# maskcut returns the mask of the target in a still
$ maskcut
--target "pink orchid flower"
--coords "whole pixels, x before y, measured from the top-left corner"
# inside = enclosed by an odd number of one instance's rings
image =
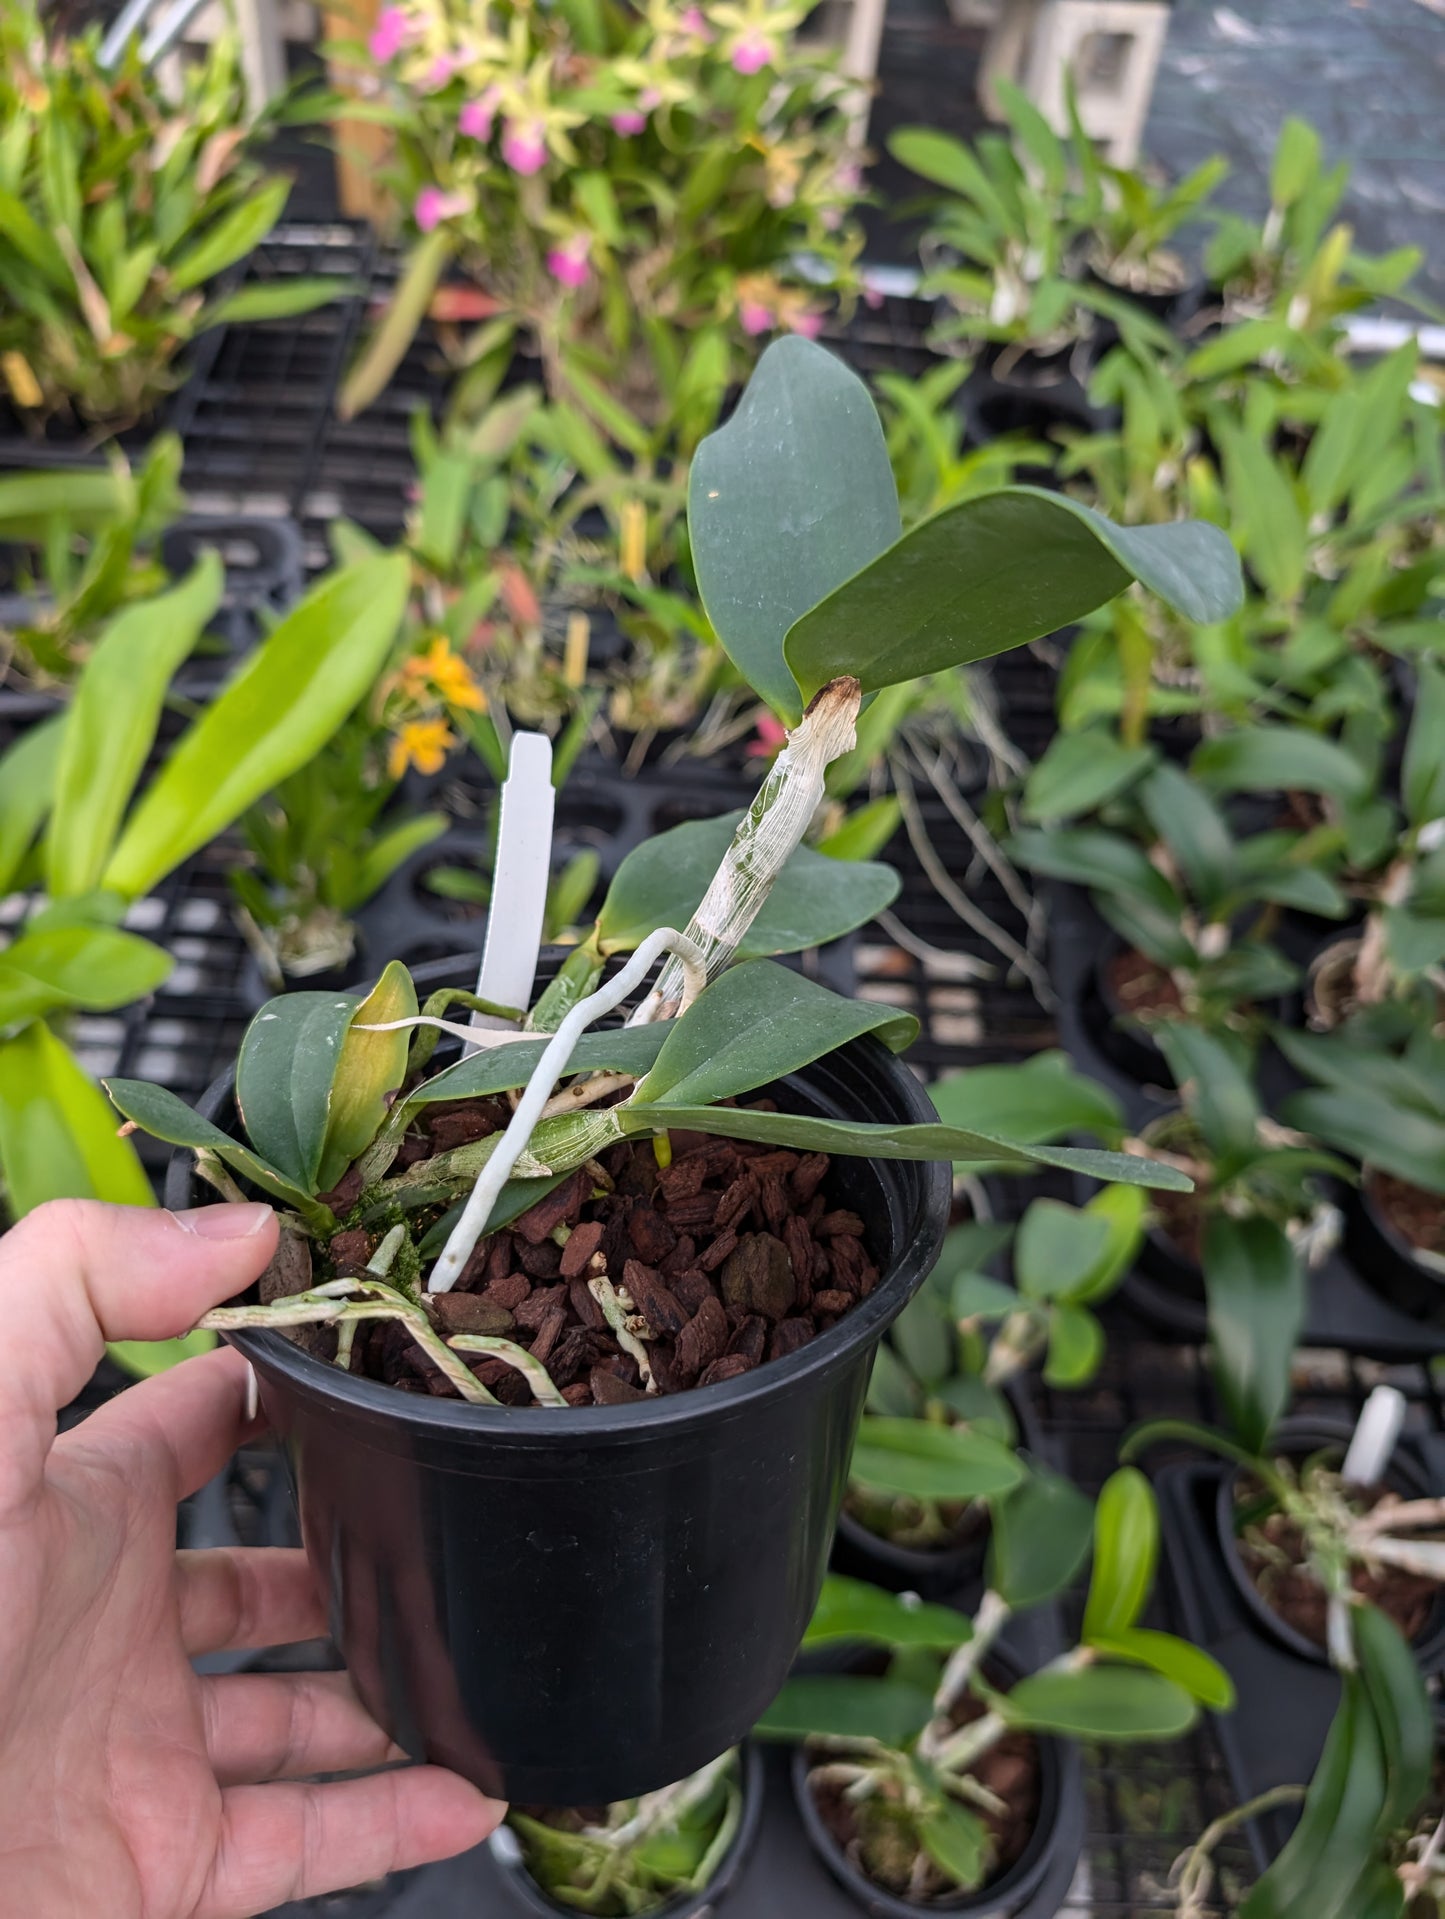
[[[515,173],[525,176],[536,174],[545,166],[548,157],[544,131],[540,121],[523,124],[509,122],[504,129],[501,144],[502,156]]]
[[[460,110],[458,121],[459,131],[466,137],[485,142],[490,138],[494,122],[497,100],[497,88],[488,88],[477,99],[466,102]]]
[[[647,125],[647,117],[645,113],[630,108],[614,114],[611,119],[611,125],[614,132],[620,136],[627,137],[642,133]]]
[[[754,75],[774,60],[774,51],[771,43],[766,36],[756,32],[748,32],[740,37],[734,47],[731,57],[731,64],[738,73],[744,75]]]
[[[548,270],[560,284],[574,290],[584,285],[590,276],[590,242],[586,236],[576,236],[561,246],[550,250],[545,257]]]
[[[434,185],[423,188],[418,194],[414,207],[414,217],[419,230],[429,234],[444,220],[466,212],[470,205],[469,197],[461,191],[446,191]]]
[[[756,737],[747,749],[747,757],[773,757],[787,744],[787,730],[777,718],[770,714],[761,714],[756,723]]]
[[[750,335],[760,335],[771,330],[774,324],[774,316],[770,308],[760,301],[744,299],[739,306],[739,319],[744,331]]]
[[[378,17],[369,41],[369,50],[372,60],[378,64],[386,64],[393,60],[411,35],[409,17],[402,7],[386,7]]]
[[[790,331],[810,340],[818,339],[824,322],[821,314],[805,310],[792,315],[788,323]]]
[[[706,43],[710,43],[714,37],[712,30],[699,7],[690,4],[681,14],[679,23],[684,31],[693,37]]]
[[[424,86],[427,91],[437,91],[445,87],[453,76],[457,63],[453,56],[443,53],[435,57],[425,76]]]

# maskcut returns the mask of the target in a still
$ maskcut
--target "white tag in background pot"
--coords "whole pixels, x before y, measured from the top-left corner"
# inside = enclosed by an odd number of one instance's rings
[[[545,734],[518,731],[513,738],[507,778],[502,787],[497,851],[484,951],[476,989],[479,997],[525,1011],[530,1007],[542,939],[551,864],[555,795],[552,779],[552,747]],[[501,1026],[503,1021],[475,1012],[469,1024],[481,1028]]]
[[[1363,1408],[1343,1464],[1342,1477],[1348,1484],[1365,1487],[1377,1485],[1383,1480],[1403,1429],[1407,1408],[1405,1396],[1395,1387],[1380,1384],[1372,1391]]]

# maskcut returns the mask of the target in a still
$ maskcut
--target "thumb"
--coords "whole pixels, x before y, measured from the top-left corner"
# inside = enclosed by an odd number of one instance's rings
[[[189,1329],[208,1309],[248,1287],[263,1271],[276,1247],[277,1227],[271,1207],[258,1204],[221,1205],[180,1213],[65,1199],[36,1208],[0,1241],[0,1320],[7,1337],[8,1363],[0,1374],[0,1424],[8,1438],[0,1464],[0,1503],[37,1482],[55,1432],[55,1413],[73,1398],[93,1371],[108,1340],[169,1338]]]

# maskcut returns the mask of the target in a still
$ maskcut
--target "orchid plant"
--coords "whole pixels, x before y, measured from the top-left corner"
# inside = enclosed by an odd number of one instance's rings
[[[460,263],[480,287],[473,308],[485,324],[463,354],[468,360],[508,339],[541,356],[549,396],[585,406],[610,392],[652,420],[678,375],[711,406],[700,433],[748,362],[748,342],[775,330],[817,331],[817,290],[850,289],[860,237],[852,218],[862,182],[848,142],[850,87],[827,58],[794,41],[808,8],[801,0],[649,0],[648,6],[539,9],[506,1],[479,24],[465,0],[400,0],[384,9],[370,43],[381,112],[396,131],[398,189],[412,246],[402,284],[342,396],[343,411],[358,412],[386,385],[450,265]],[[804,278],[793,263],[806,253],[820,278]]]
[[[256,151],[281,114],[250,122],[236,42],[220,39],[204,61],[184,68],[179,99],[172,99],[132,39],[114,72],[101,64],[99,24],[73,37],[54,32],[32,0],[13,0],[0,17],[0,369],[0,381],[23,418],[35,423],[68,409],[89,425],[111,430],[140,418],[180,381],[180,353],[202,330],[226,322],[301,314],[347,289],[338,279],[298,279],[211,292],[214,283],[264,241],[283,213],[291,183],[261,169]]]
[[[1239,588],[1235,556],[1218,530],[1186,524],[1126,531],[1055,495],[1016,488],[965,500],[904,535],[880,423],[861,383],[824,350],[793,338],[771,346],[732,421],[701,447],[691,475],[690,534],[705,605],[731,660],[790,729],[788,742],[743,818],[679,829],[638,849],[618,871],[596,923],[533,1005],[536,950],[512,952],[507,970],[526,999],[478,1007],[494,1029],[458,1028],[468,1052],[439,1075],[418,1077],[429,1042],[410,1052],[407,1034],[436,1027],[441,1008],[419,1012],[411,978],[394,963],[365,1001],[299,993],[271,1002],[248,1032],[238,1066],[237,1094],[250,1142],[245,1145],[156,1087],[112,1080],[110,1094],[126,1117],[172,1143],[193,1147],[229,1191],[232,1172],[286,1204],[304,1233],[329,1238],[341,1223],[328,1198],[351,1167],[360,1168],[359,1218],[389,1227],[365,1277],[326,1280],[274,1305],[223,1309],[215,1325],[333,1323],[386,1314],[400,1316],[470,1399],[486,1391],[431,1329],[421,1294],[449,1291],[481,1238],[622,1139],[665,1140],[672,1127],[846,1155],[1065,1166],[1107,1180],[1180,1185],[1180,1175],[1114,1152],[1021,1144],[961,1126],[821,1119],[728,1105],[868,1032],[897,1050],[911,1038],[912,1021],[879,1006],[847,1001],[778,967],[765,955],[814,945],[868,919],[892,894],[886,870],[833,861],[802,846],[831,762],[851,748],[863,699],[902,678],[984,657],[1048,629],[1137,579],[1205,617],[1232,604]],[[506,1129],[391,1178],[409,1122],[428,1102],[519,1093]],[[632,1001],[662,959],[663,967],[622,1028],[587,1032],[592,1022]],[[610,1322],[631,1334],[626,1310],[603,1274],[593,1290]],[[521,1355],[535,1392],[548,1393],[534,1361]]]
[[[1095,1507],[1065,1479],[1040,1473],[998,1510],[990,1553],[987,1589],[973,1616],[835,1576],[828,1578],[804,1643],[805,1650],[843,1645],[888,1656],[886,1671],[793,1677],[758,1725],[759,1736],[807,1743],[810,1792],[837,1794],[852,1816],[850,1858],[874,1883],[923,1906],[985,1886],[998,1869],[991,1819],[1006,1809],[988,1783],[986,1757],[1012,1734],[1112,1741],[1172,1739],[1193,1726],[1201,1703],[1221,1712],[1233,1705],[1233,1684],[1216,1661],[1181,1639],[1137,1625],[1152,1589],[1158,1548],[1158,1517],[1147,1480],[1126,1468],[1107,1481]],[[1078,1643],[1009,1686],[995,1664],[1000,1636],[1013,1618],[1045,1603],[1071,1584],[1093,1547],[1093,1563]]]

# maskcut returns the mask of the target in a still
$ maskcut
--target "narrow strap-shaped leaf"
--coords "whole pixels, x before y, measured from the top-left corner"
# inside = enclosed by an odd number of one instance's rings
[[[552,1037],[548,1032],[536,1037],[485,1047],[421,1084],[407,1099],[408,1108],[438,1101],[487,1096],[525,1086]],[[590,1031],[581,1037],[569,1062],[568,1075],[620,1072],[640,1077],[652,1066],[671,1030],[666,1022],[646,1026]]]
[[[64,713],[28,729],[0,759],[0,895],[10,891],[18,871],[52,805],[55,781],[68,714]]]
[[[1274,1423],[1289,1402],[1291,1361],[1304,1320],[1305,1280],[1300,1258],[1280,1226],[1259,1215],[1237,1220],[1221,1214],[1210,1219],[1203,1243],[1210,1335],[1217,1384],[1235,1430],[1247,1446],[1262,1451]]]
[[[1189,620],[1211,622],[1227,618],[1242,602],[1239,558],[1220,529],[1198,521],[1125,529],[1063,495],[1021,486],[960,501],[919,525],[794,622],[783,651],[805,700],[838,675],[852,674],[867,691],[986,658],[1075,622],[1138,580]]]
[[[917,1035],[917,1021],[889,1007],[846,999],[770,960],[757,960],[731,968],[719,976],[672,1026],[656,1062],[634,1095],[632,1104],[707,1105],[751,1091],[809,1064],[865,1033],[874,1032],[891,1050],[900,1051]]]
[[[703,604],[723,646],[748,683],[791,725],[801,717],[800,691],[784,655],[784,639],[797,619],[898,540],[901,527],[896,491],[879,418],[864,384],[832,354],[794,335],[775,341],[763,355],[731,420],[700,444],[690,472],[688,518],[691,547]]]
[[[1394,1622],[1378,1607],[1368,1604],[1352,1608],[1351,1618],[1360,1671],[1381,1735],[1388,1773],[1388,1794],[1380,1829],[1387,1833],[1412,1822],[1429,1787],[1436,1741],[1436,1729],[1431,1703],[1415,1654]]]
[[[9,1207],[16,1217],[53,1198],[94,1198],[127,1205],[154,1205],[150,1182],[130,1141],[117,1136],[117,1126],[102,1094],[66,1046],[43,1021],[36,1021],[15,1037],[0,1042],[0,1156]]]
[[[638,1134],[671,1127],[855,1157],[944,1162],[990,1161],[1023,1167],[1033,1164],[1051,1165],[1104,1181],[1178,1191],[1192,1191],[1192,1182],[1176,1169],[1141,1157],[1099,1150],[1027,1145],[939,1124],[897,1124],[837,1121],[787,1113],[770,1113],[711,1106],[673,1106],[623,1106],[615,1110],[625,1133]]]
[[[216,552],[206,551],[183,582],[170,591],[126,608],[107,627],[78,680],[61,749],[52,817],[45,843],[49,890],[56,899],[80,895],[98,884],[132,793],[154,742],[171,678],[194,649],[206,625],[221,603],[225,571]]]
[[[457,248],[457,239],[444,224],[420,240],[411,254],[390,306],[343,385],[336,404],[340,419],[349,420],[366,409],[386,386],[407,351],[427,311],[442,274]]]

